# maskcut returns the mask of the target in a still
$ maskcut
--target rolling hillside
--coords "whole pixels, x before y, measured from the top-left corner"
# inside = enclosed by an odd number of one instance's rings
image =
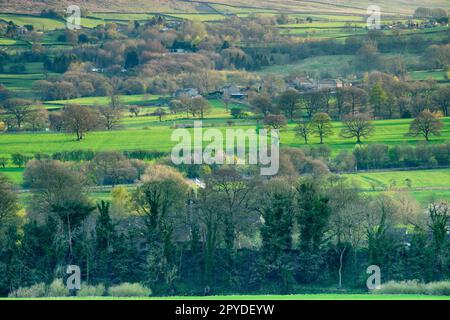
[[[31,0],[22,0],[6,1],[2,0],[0,4],[0,12],[13,12],[32,13],[38,12],[45,8],[55,8],[62,10],[70,4],[77,4],[81,7],[91,11],[109,12],[113,11],[132,12],[140,12],[145,11],[154,12],[217,13],[258,12],[266,10],[285,12],[335,13],[365,14],[368,6],[373,1],[365,0],[337,0],[333,1],[327,0],[258,0],[156,0],[149,1],[145,0],[128,1],[124,0]],[[376,2],[385,14],[395,14],[410,15],[418,6],[450,8],[449,2],[445,0],[380,0]]]

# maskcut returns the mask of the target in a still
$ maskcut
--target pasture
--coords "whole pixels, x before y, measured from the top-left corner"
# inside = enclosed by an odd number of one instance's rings
[[[398,171],[368,172],[353,174],[345,174],[343,176],[356,182],[362,189],[369,190],[387,190],[387,188],[408,190],[429,189],[435,189],[450,190],[450,169],[434,169],[432,170],[418,170]]]
[[[46,101],[43,105],[50,106],[61,106],[68,105],[93,106],[106,106],[110,104],[111,98],[107,96],[102,96],[98,97],[87,97],[65,100],[60,100]],[[153,103],[162,97],[158,95],[142,94],[138,94],[134,95],[123,95],[118,98],[123,104],[128,105],[145,105]]]
[[[411,80],[420,81],[425,80],[446,81],[448,80],[446,79],[445,78],[445,71],[441,70],[431,70],[429,71],[415,71],[411,72],[408,74]]]
[[[8,155],[19,152],[31,155],[38,153],[52,153],[65,150],[90,149],[95,151],[114,150],[120,151],[142,149],[168,151],[177,143],[169,141],[173,130],[170,126],[177,123],[177,120],[166,120],[165,124],[152,127],[147,123],[141,123],[141,127],[136,125],[132,131],[124,129],[109,131],[100,131],[88,133],[83,141],[76,141],[73,135],[62,133],[0,133],[0,155]],[[373,136],[363,140],[365,144],[381,143],[391,145],[397,145],[405,143],[412,144],[422,143],[423,139],[405,136],[411,120],[407,119],[383,120],[374,122],[376,130]],[[325,144],[330,146],[335,154],[342,150],[352,150],[355,146],[355,140],[340,138],[338,134],[343,124],[339,122],[333,122],[334,135],[324,140]],[[281,145],[289,147],[305,147],[303,140],[295,136],[295,124],[291,124],[280,132]],[[450,118],[444,118],[444,128],[440,137],[433,137],[430,143],[442,143],[450,139]],[[217,122],[213,125],[223,131],[228,127],[224,122]],[[309,146],[318,146],[319,139],[313,136]],[[255,123],[238,126],[243,129],[255,128]],[[139,118],[127,121],[139,122]],[[208,118],[203,122],[208,125]],[[154,122],[158,123],[157,119],[153,118]],[[186,122],[193,121],[186,118]]]

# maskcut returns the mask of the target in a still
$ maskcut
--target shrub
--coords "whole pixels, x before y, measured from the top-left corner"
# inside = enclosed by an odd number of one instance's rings
[[[373,293],[388,294],[426,294],[426,292],[423,284],[420,283],[416,280],[411,280],[405,281],[400,282],[390,281],[382,285],[379,290],[374,290]]]
[[[450,294],[450,281],[442,281],[438,282],[434,282],[426,284],[426,289],[428,294],[433,295],[444,295],[449,296]]]
[[[404,281],[400,282],[390,281],[385,284],[383,284],[379,290],[374,290],[373,293],[380,294],[412,294],[435,295],[450,295],[450,281],[433,282],[425,284],[421,283],[416,280],[412,280],[408,281]]]
[[[11,292],[8,296],[8,297],[17,298],[34,298],[45,297],[46,295],[46,287],[44,283],[40,283],[27,287],[21,287],[15,291]]]
[[[55,279],[49,286],[47,296],[50,297],[64,297],[69,296],[70,292],[69,291],[63,282],[62,279]]]
[[[81,289],[77,292],[77,296],[82,297],[97,297],[104,296],[106,290],[104,285],[103,284],[93,285],[82,284]]]
[[[150,289],[138,283],[122,283],[122,284],[110,287],[108,291],[110,296],[117,297],[144,297],[148,296],[152,293]]]

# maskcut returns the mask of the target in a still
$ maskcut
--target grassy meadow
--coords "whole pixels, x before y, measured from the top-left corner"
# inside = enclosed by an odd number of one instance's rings
[[[132,119],[127,119],[123,122],[132,126],[133,130],[122,129],[110,131],[101,131],[88,133],[83,141],[76,141],[73,135],[62,133],[5,133],[0,135],[0,154],[8,154],[19,152],[32,155],[39,152],[52,153],[65,150],[90,149],[97,151],[110,150],[124,150],[143,149],[169,151],[175,143],[170,141],[170,136],[173,130],[170,126],[177,123],[177,120],[165,120],[165,125],[149,126],[153,123],[159,123],[155,116],[148,122],[143,121],[139,124],[132,125],[133,122],[140,122],[140,117]],[[392,145],[396,145],[404,143],[415,144],[423,141],[418,137],[405,137],[411,120],[407,119],[399,120],[383,120],[374,122],[376,129],[375,134],[362,142],[369,144],[378,143]],[[344,150],[352,150],[355,146],[355,140],[340,138],[338,134],[342,126],[341,122],[333,122],[334,128],[334,135],[325,139],[325,143],[331,147],[334,153]],[[295,124],[291,124],[280,132],[281,146],[300,147],[304,146],[303,140],[295,136]],[[431,143],[442,143],[450,139],[450,118],[444,118],[445,125],[441,136],[432,138]],[[223,131],[230,127],[222,122],[213,125]],[[316,136],[311,139],[310,145],[317,146],[319,141]],[[255,124],[238,126],[243,129],[255,128]],[[204,124],[208,125],[208,119],[205,119]],[[192,122],[192,119],[186,121]]]

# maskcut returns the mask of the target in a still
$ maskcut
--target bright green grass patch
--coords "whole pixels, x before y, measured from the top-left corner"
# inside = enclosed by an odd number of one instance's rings
[[[159,117],[150,115],[135,117],[130,117],[128,112],[122,122],[122,126],[128,129],[146,129],[153,126],[170,126],[174,124],[188,124],[192,123],[192,118],[190,114],[188,119],[186,113],[179,113],[175,115],[171,114],[168,108],[164,107],[167,113],[167,115],[163,117],[161,122],[159,121]],[[205,114],[203,121],[206,125],[213,123],[223,127],[227,121],[231,119],[230,112],[226,110],[224,103],[218,99],[208,100],[211,106],[210,112]],[[242,104],[231,103],[228,108],[244,108]],[[154,110],[148,109],[143,109],[141,113],[150,113]],[[244,120],[233,120],[233,122],[238,123]]]
[[[145,130],[125,130],[94,132],[88,133],[84,141],[79,142],[75,141],[74,136],[60,133],[36,133],[0,134],[0,154],[10,154],[16,152],[20,152],[32,155],[38,152],[49,153],[66,150],[89,149],[98,151],[107,150],[115,150],[120,151],[125,150],[142,149],[168,151],[177,143],[170,141],[172,129],[168,126],[155,126]],[[396,145],[404,143],[414,144],[423,140],[404,136],[411,120],[407,119],[391,120],[375,121],[376,132],[363,143],[382,143],[390,145]],[[325,144],[329,145],[335,154],[341,150],[353,150],[355,146],[355,140],[339,138],[338,133],[342,126],[341,122],[334,122],[334,136],[325,139]],[[291,124],[288,128],[281,132],[281,146],[304,147],[302,139],[296,137],[294,131],[295,125]],[[432,143],[442,143],[450,138],[450,118],[444,118],[445,125],[441,137],[433,137]],[[313,137],[309,146],[318,146],[318,137]],[[217,128],[225,130],[227,126],[218,124]],[[252,126],[241,126],[241,128],[256,128]]]
[[[33,83],[38,80],[42,80],[46,78],[46,75],[43,73],[24,73],[22,74],[0,74],[0,83],[6,87],[7,89],[19,94],[22,97],[29,98],[33,98],[34,94],[32,90]],[[47,76],[57,75],[58,74],[52,73],[48,73]]]
[[[419,191],[413,191],[409,192],[410,195],[424,207],[434,200],[445,200],[450,202],[450,190],[421,190]]]
[[[105,106],[110,104],[111,98],[107,96],[102,96],[100,97],[86,97],[67,100],[60,100],[48,101],[44,103],[47,105],[64,105],[68,104],[79,105],[94,105]],[[120,96],[120,101],[127,105],[144,105],[158,100],[162,96],[154,95],[150,95],[141,94],[137,95],[126,95]]]
[[[40,30],[45,30],[64,29],[65,25],[64,21],[60,20],[41,17],[37,16],[27,15],[13,14],[9,14],[1,13],[0,18],[8,22],[12,21],[16,24],[21,26],[28,25],[33,25],[35,29]]]
[[[408,74],[411,80],[417,81],[428,80],[430,79],[438,81],[442,81],[446,80],[444,76],[445,76],[445,72],[442,70],[438,70],[432,71],[434,70],[430,71],[415,71],[411,72]]]
[[[0,38],[0,46],[12,46],[23,45],[27,45],[29,44],[24,41],[16,39],[4,38]]]
[[[434,169],[432,170],[422,170],[400,171],[369,172],[365,173],[349,174],[342,175],[353,180],[364,189],[370,189],[374,188],[381,189],[386,189],[390,187],[408,189],[407,178],[411,181],[411,189],[426,188],[448,188],[450,191],[450,169]]]
[[[6,176],[14,183],[18,185],[22,183],[23,179],[23,173],[24,169],[22,168],[0,168],[0,174],[4,174]]]

